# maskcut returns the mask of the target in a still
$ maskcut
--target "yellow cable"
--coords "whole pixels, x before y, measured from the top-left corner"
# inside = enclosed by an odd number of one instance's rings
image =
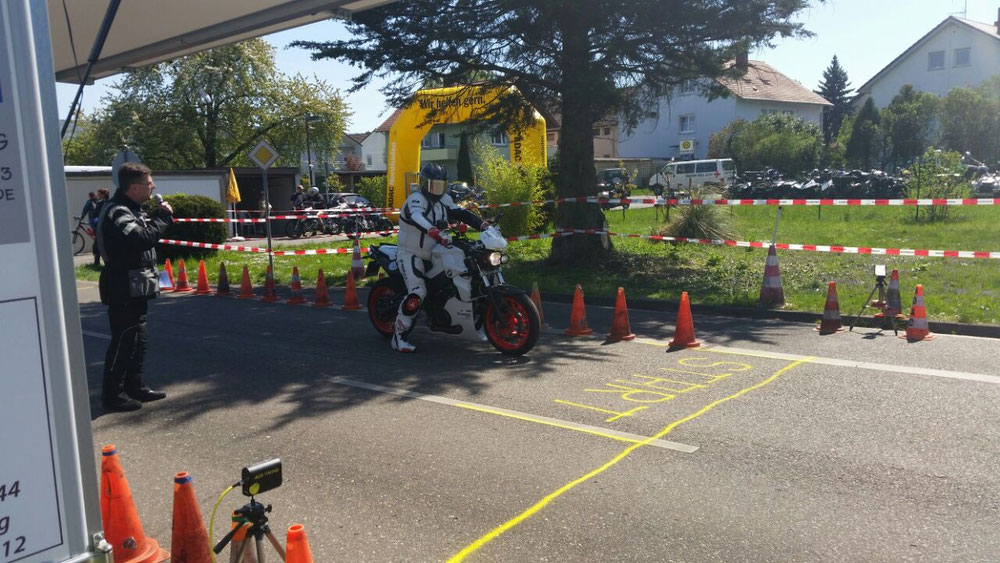
[[[209,538],[209,542],[212,543],[215,516],[217,509],[226,495],[234,489],[234,488],[241,483],[236,483],[227,488],[222,494],[214,505],[210,515]],[[212,545],[210,545],[210,555],[212,563],[215,563],[214,551],[212,551]]]

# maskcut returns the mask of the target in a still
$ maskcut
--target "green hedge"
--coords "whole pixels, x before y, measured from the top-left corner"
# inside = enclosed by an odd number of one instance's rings
[[[229,224],[223,223],[199,223],[175,222],[168,227],[163,238],[196,242],[204,242],[216,244],[224,244],[228,238]],[[222,218],[226,216],[225,209],[221,203],[203,196],[180,194],[173,194],[163,198],[172,206],[175,218]],[[181,258],[200,258],[216,254],[214,250],[159,244],[157,248],[158,260]]]

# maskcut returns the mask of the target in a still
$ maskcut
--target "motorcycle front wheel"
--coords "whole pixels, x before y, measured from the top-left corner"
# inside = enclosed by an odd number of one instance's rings
[[[376,331],[387,339],[393,335],[396,318],[398,312],[399,304],[406,292],[405,288],[399,279],[395,277],[386,277],[376,282],[371,289],[368,296],[367,308],[370,320]]]
[[[503,299],[508,310],[504,313],[498,311],[491,303],[485,312],[484,325],[486,335],[490,343],[501,353],[507,355],[522,355],[530,351],[536,345],[541,329],[538,311],[528,296],[522,293],[503,295]]]

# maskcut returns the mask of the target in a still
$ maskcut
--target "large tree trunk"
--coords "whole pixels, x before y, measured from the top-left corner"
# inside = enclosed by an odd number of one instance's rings
[[[561,197],[596,196],[596,177],[593,146],[593,125],[595,121],[593,92],[598,90],[592,82],[594,78],[590,70],[588,28],[586,15],[571,9],[560,24],[563,38],[563,50],[560,63],[563,80],[562,87],[562,120],[559,140],[557,193]],[[559,264],[580,264],[603,260],[611,253],[611,243],[606,235],[580,235],[553,239],[550,261]],[[556,229],[604,229],[607,223],[599,204],[581,203],[566,203],[558,206],[556,216]]]

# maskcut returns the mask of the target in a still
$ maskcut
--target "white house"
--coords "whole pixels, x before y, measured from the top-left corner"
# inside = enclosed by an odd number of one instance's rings
[[[998,10],[998,21],[992,25],[953,16],[948,17],[892,61],[857,90],[856,103],[859,107],[871,97],[877,107],[886,107],[904,85],[910,84],[917,90],[943,96],[956,87],[975,87],[993,76],[1000,75],[1000,10]]]
[[[642,122],[631,133],[621,132],[618,144],[618,155],[624,158],[635,157],[666,158],[679,157],[703,158],[707,155],[710,136],[737,119],[753,120],[762,115],[773,113],[789,113],[821,126],[823,108],[833,104],[761,61],[748,60],[745,55],[731,63],[745,70],[740,78],[721,78],[717,81],[729,90],[730,96],[710,101],[698,92],[694,83],[686,83],[675,90],[673,96],[660,99],[656,114]],[[682,140],[689,150],[681,150]]]

